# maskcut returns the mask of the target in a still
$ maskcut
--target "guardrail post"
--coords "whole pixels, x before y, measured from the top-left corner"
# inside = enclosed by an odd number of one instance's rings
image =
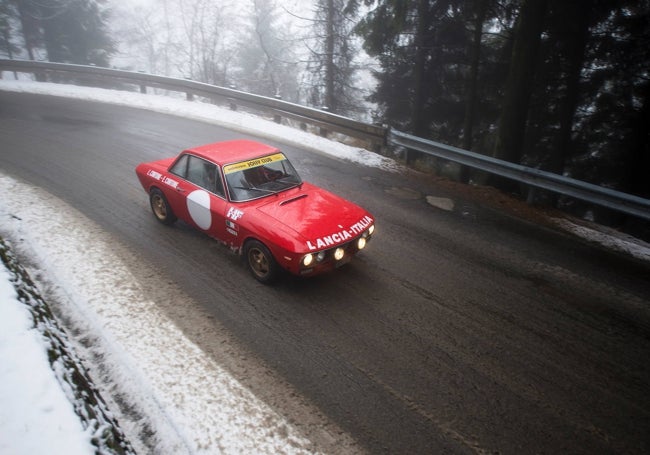
[[[190,91],[189,90],[185,92],[186,96],[186,100],[189,101],[193,101],[194,99],[194,94]],[[185,78],[185,80],[190,81],[192,81],[188,78]]]
[[[139,89],[141,94],[146,94],[147,92],[147,86],[144,84],[140,84]],[[139,70],[138,73],[145,74],[145,72],[141,70]]]
[[[405,165],[410,166],[414,163],[416,159],[414,155],[419,152],[407,148],[405,151],[405,157],[404,155],[405,161]]]
[[[46,71],[34,71],[33,73],[35,78],[37,82],[47,82],[48,80]]]
[[[532,205],[535,203],[536,193],[537,192],[535,187],[529,186],[528,185],[527,190],[526,201],[527,205]]]
[[[274,122],[278,124],[281,124],[282,118],[280,114],[276,112],[274,115]],[[277,94],[273,97],[278,100],[282,100],[282,99],[281,95]]]
[[[319,133],[321,137],[325,137],[325,139],[328,135],[328,130],[325,128],[321,126],[319,129]],[[321,107],[321,109],[322,111],[330,113],[329,112],[329,108],[328,106],[325,106]]]

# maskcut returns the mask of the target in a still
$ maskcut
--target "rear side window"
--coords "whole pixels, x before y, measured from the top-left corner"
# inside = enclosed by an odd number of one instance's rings
[[[183,178],[186,178],[187,174],[188,155],[182,155],[176,162],[170,170],[170,172]]]

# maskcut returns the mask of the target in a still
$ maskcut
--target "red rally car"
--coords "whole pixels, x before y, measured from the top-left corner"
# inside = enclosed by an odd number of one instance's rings
[[[353,255],[364,248],[373,235],[375,221],[372,215],[362,208],[325,190],[303,181],[285,155],[277,148],[253,141],[238,140],[205,145],[182,151],[178,157],[139,164],[136,168],[136,174],[149,197],[152,210],[159,222],[169,225],[180,219],[227,245],[244,256],[245,261],[253,276],[262,283],[272,283],[282,269],[301,276],[313,276],[333,269],[348,262]]]

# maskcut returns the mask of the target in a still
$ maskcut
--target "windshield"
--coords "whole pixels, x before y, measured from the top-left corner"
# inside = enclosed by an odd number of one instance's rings
[[[291,164],[281,152],[276,154],[228,165],[223,168],[227,183],[230,199],[235,202],[247,201],[283,191],[301,184],[301,179]]]

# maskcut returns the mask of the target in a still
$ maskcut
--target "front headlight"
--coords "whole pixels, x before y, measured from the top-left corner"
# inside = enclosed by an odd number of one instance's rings
[[[309,267],[312,264],[314,257],[312,254],[308,254],[304,256],[302,262],[305,267]]]
[[[370,226],[367,232],[368,232],[370,236],[371,235],[374,233],[375,228],[374,224]]]
[[[344,256],[345,252],[343,248],[341,247],[340,247],[335,250],[334,255],[335,260],[341,260]]]
[[[367,242],[365,237],[360,237],[357,242],[357,246],[358,250],[362,250],[366,245]]]

